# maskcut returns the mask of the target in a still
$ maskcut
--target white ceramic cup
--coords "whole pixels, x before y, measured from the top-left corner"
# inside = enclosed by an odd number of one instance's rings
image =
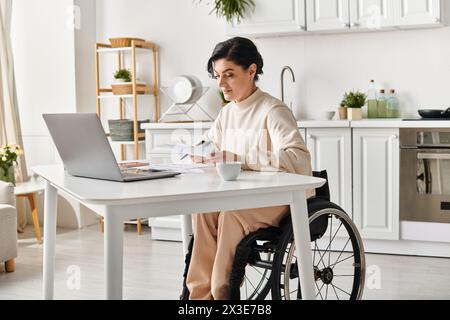
[[[240,173],[241,169],[241,163],[239,162],[233,162],[229,163],[216,163],[216,169],[219,175],[223,180],[228,181],[232,181],[237,179]]]
[[[335,111],[326,111],[328,112],[324,112],[323,115],[323,119],[326,120],[332,120],[334,117],[336,113]]]

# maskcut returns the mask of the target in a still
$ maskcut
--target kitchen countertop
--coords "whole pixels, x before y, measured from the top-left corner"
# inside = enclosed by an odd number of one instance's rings
[[[422,120],[418,121],[405,121],[402,119],[365,119],[356,121],[340,120],[301,120],[297,122],[299,128],[450,128],[450,121],[446,120],[439,121],[439,120],[426,121]],[[191,123],[187,122],[185,123],[150,123],[142,124],[141,128],[144,129],[209,129],[213,122],[199,122]]]

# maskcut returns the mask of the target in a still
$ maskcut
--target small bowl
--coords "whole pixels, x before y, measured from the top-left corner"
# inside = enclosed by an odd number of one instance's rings
[[[328,111],[323,113],[323,118],[326,120],[332,120],[334,117],[336,113],[335,111]]]
[[[239,162],[233,162],[229,163],[216,163],[216,169],[220,177],[225,181],[232,181],[237,179],[241,171],[241,163]]]

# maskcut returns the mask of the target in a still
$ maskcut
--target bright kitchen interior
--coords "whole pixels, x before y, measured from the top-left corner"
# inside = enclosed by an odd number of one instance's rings
[[[39,1],[13,0],[10,17],[15,83],[23,147],[29,176],[33,166],[62,163],[41,117],[42,113],[98,112],[106,130],[116,121],[127,119],[132,129],[134,117],[140,121],[139,138],[125,142],[110,140],[117,160],[145,160],[162,164],[174,160],[169,144],[192,141],[210,128],[222,105],[217,82],[207,76],[206,63],[215,44],[233,36],[248,37],[254,41],[264,58],[264,71],[257,87],[284,101],[291,108],[312,158],[313,170],[327,170],[332,201],[342,207],[352,219],[362,236],[366,253],[366,280],[363,299],[450,299],[450,194],[450,109],[450,90],[450,5],[445,0],[277,0],[257,0],[253,12],[239,23],[229,23],[213,14],[207,1],[119,0],[51,0]],[[133,220],[124,225],[124,299],[179,299],[184,264],[180,217]],[[55,299],[102,299],[103,288],[103,238],[101,218],[64,193],[58,199],[58,221]],[[36,221],[26,199],[17,198],[17,209],[23,228],[18,235],[18,249],[14,272],[9,273],[0,264],[0,299],[39,299],[42,295],[42,243],[36,239]],[[119,69],[132,69],[148,94],[133,98],[133,93],[107,91]],[[123,50],[111,47],[110,38],[137,37],[147,48]],[[196,99],[176,96],[174,84],[184,85],[189,77],[197,88]],[[81,288],[66,286],[67,271],[76,266],[82,271]],[[38,226],[43,227],[44,193],[37,187],[35,193]],[[175,115],[167,114],[181,105],[187,108]],[[365,96],[363,107],[358,106],[359,92]]]

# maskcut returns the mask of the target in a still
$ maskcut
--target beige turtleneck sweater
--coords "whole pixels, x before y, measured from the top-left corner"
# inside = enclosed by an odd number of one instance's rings
[[[217,151],[228,151],[240,155],[244,170],[267,171],[281,171],[305,175],[312,175],[310,154],[306,147],[303,139],[298,130],[296,121],[290,109],[281,101],[258,89],[252,95],[245,100],[238,103],[231,102],[222,109],[210,130],[205,134],[204,139],[214,143]],[[308,192],[309,197],[314,193]]]

